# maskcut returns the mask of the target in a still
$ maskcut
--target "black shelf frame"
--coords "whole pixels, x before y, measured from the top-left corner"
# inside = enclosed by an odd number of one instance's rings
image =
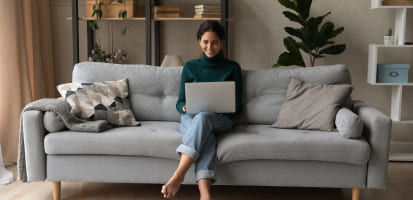
[[[145,0],[145,27],[146,49],[146,65],[152,65],[152,22],[154,26],[154,66],[160,66],[160,32],[161,30],[160,25],[161,21],[153,21],[152,12],[152,0]],[[79,30],[78,7],[78,0],[72,0],[72,16],[73,50],[73,64],[79,63]],[[228,14],[228,0],[221,0],[221,16],[220,23],[224,26],[226,35],[225,36],[224,50],[226,55],[228,56]],[[94,46],[94,33],[92,29],[87,25],[87,52],[88,56],[91,56],[91,51]],[[160,0],[154,0],[153,6],[160,5]],[[86,21],[88,24],[89,20]]]

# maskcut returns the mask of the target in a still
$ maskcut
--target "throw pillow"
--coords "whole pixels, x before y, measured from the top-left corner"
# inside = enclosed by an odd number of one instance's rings
[[[46,111],[43,116],[43,124],[45,128],[48,132],[57,132],[66,129],[66,127],[63,121],[55,112],[51,111]]]
[[[342,136],[346,138],[359,138],[362,134],[363,128],[363,124],[359,116],[351,111],[350,109],[346,108],[341,108],[337,113],[335,120],[335,124],[337,129]]]
[[[106,120],[114,125],[121,126],[131,126],[141,125],[136,120],[130,108],[130,104],[128,98],[128,84],[127,79],[122,79],[124,80],[87,83],[70,83],[58,85],[57,88],[59,92],[71,106],[71,113],[78,117],[91,120]]]
[[[341,105],[344,104],[350,95],[353,87],[350,85],[332,85],[312,83],[307,83],[295,77],[291,77],[286,93],[286,97],[278,116],[277,121],[270,127],[279,128],[290,128],[314,130],[333,131],[334,129],[334,122],[336,114]]]

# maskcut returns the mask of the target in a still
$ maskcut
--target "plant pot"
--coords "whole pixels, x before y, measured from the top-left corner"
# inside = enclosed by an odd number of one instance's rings
[[[102,18],[119,18],[119,12],[120,10],[124,10],[126,9],[128,13],[126,18],[130,18],[137,17],[138,9],[137,3],[135,1],[131,0],[127,0],[123,3],[114,2],[110,4],[109,5],[109,0],[98,0],[98,3],[103,1],[103,4],[101,8],[102,12]],[[85,0],[86,2],[86,17],[88,18],[92,18],[93,10],[93,6],[96,5],[96,0]],[[95,17],[97,16],[93,16],[93,18]]]
[[[394,45],[394,37],[392,36],[384,36],[384,45]]]

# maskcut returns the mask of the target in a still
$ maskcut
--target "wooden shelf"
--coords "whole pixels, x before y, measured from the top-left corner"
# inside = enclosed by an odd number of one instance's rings
[[[184,17],[181,17],[177,18],[152,18],[152,21],[199,21],[214,20],[219,21],[222,19],[218,18],[202,18]],[[125,19],[119,18],[101,18],[100,21],[121,21]],[[79,17],[78,20],[85,21],[96,21],[96,18]],[[128,18],[125,20],[138,21],[144,21],[147,19],[144,17],[140,17],[138,18]],[[226,21],[234,21],[234,18],[230,17],[232,18],[227,18]],[[66,20],[72,20],[72,17],[67,17]]]
[[[371,9],[386,8],[392,9],[407,8],[413,8],[413,5],[406,5],[402,6],[404,5],[390,6],[384,6],[381,4],[382,0],[371,0]]]
[[[156,21],[199,21],[214,20],[219,21],[222,19],[220,18],[201,18],[185,17],[180,17],[178,18],[154,18],[151,20]],[[226,21],[234,21],[234,18],[230,17],[231,18],[227,18]]]
[[[101,18],[100,21],[121,21],[125,19],[119,18]],[[78,17],[78,20],[85,21],[95,21],[98,19],[94,18],[82,17]],[[144,17],[139,17],[137,18],[128,18],[125,20],[138,21],[144,21],[147,19]],[[72,20],[72,17],[67,17],[66,20]]]

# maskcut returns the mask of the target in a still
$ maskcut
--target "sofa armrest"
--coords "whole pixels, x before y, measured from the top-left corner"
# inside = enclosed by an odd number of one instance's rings
[[[360,101],[354,101],[354,111],[359,115],[361,119],[364,124],[364,129],[363,134],[369,143],[371,147],[371,153],[370,158],[368,163],[367,174],[367,188],[372,188],[385,189],[386,187],[387,172],[389,151],[391,130],[392,126],[392,122],[391,118],[374,108]]]
[[[45,153],[44,146],[45,129],[43,123],[43,112],[34,110],[23,112],[23,116],[22,127],[24,135],[24,141],[25,157],[27,177],[27,182],[38,181],[42,181],[46,179],[46,157]]]

